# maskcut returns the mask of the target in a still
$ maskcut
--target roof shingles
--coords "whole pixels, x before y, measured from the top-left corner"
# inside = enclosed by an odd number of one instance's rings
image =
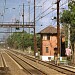
[[[56,28],[52,26],[49,26],[47,27],[38,33],[42,34],[40,33],[47,33],[45,34],[49,33],[52,34],[57,33],[57,28]]]

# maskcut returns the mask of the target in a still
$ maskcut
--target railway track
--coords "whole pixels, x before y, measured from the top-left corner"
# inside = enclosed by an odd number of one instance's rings
[[[48,74],[34,66],[35,65],[32,65],[21,58],[17,56],[17,55],[7,51],[5,52],[12,57],[17,63],[23,67],[23,70],[28,72],[29,74],[27,75],[48,75]]]
[[[75,67],[68,65],[66,65],[62,67],[67,68],[69,68],[67,69],[74,70],[75,72]]]
[[[1,50],[0,52],[0,74],[2,75],[3,74],[7,74],[8,70],[9,72],[9,67],[8,67],[4,57],[3,56]]]
[[[11,52],[13,52],[19,55],[19,54],[28,59],[34,62],[38,61],[38,63],[45,66],[53,69],[64,74],[69,75],[75,75],[75,70],[74,72],[75,69],[73,69],[69,67],[65,68],[67,67],[58,66],[54,64],[45,62],[34,58],[29,56],[22,53],[17,52],[13,51]]]
[[[75,67],[69,65],[65,65],[65,67],[71,68],[75,70]]]

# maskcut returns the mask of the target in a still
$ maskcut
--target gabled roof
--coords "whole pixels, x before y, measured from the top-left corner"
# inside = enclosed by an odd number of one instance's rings
[[[52,26],[49,26],[39,32],[41,34],[46,34],[44,33],[49,34],[56,34],[57,32],[57,28],[56,28]]]

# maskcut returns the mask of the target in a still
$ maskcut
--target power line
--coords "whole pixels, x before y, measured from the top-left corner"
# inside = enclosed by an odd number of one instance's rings
[[[42,3],[44,4],[48,1],[46,0]]]
[[[39,1],[38,2],[36,5],[40,4],[42,1],[43,0]],[[30,11],[32,10],[33,11],[29,13],[32,14],[32,12],[34,12],[33,8],[34,9],[33,7]],[[43,3],[43,4],[47,2],[47,0],[45,0]],[[38,7],[38,6],[37,5],[37,7]],[[42,13],[41,12],[41,14],[42,14]],[[40,14],[39,13],[39,15],[40,15]],[[35,19],[36,19],[36,18],[35,17]]]
[[[51,5],[51,6],[50,6],[44,11],[38,15],[35,19],[39,17],[40,17],[41,14],[43,14],[49,10],[53,5],[52,6],[53,3]],[[48,1],[46,0],[45,0],[44,3]]]
[[[34,7],[29,11],[33,10],[30,14],[33,12],[34,12]],[[40,0],[39,0],[37,4],[37,6],[40,2]],[[42,1],[43,0],[41,0],[41,1]]]
[[[41,13],[40,14],[40,15],[45,13],[46,12],[51,8],[53,7],[53,2],[52,2],[51,6],[49,6],[46,10]],[[47,2],[47,0],[45,0],[43,3],[43,4]],[[38,15],[36,18],[38,18],[40,16]]]
[[[41,13],[41,14],[45,14],[43,13],[47,12],[47,10],[48,10],[54,5],[51,5],[51,6],[46,9],[46,10]],[[36,18],[38,18],[40,16],[38,15]]]
[[[32,12],[34,12],[34,7],[30,10],[31,11],[30,14],[32,14]],[[39,3],[41,3],[42,0],[41,1],[39,0],[38,3],[36,5],[38,5]],[[32,11],[31,10],[32,10]]]
[[[43,18],[49,14],[56,10],[58,8],[54,9],[43,16],[36,20],[37,21]],[[60,7],[68,3],[64,2]],[[43,13],[42,12],[42,14],[43,14]]]

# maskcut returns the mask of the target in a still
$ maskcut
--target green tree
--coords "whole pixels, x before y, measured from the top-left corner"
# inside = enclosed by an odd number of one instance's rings
[[[33,51],[34,49],[34,35],[32,34],[30,34],[26,32],[22,33],[13,33],[9,38],[8,36],[7,42],[9,47],[18,49],[22,49],[24,45],[24,47],[25,49],[29,47],[30,45]],[[40,47],[40,39],[41,38],[37,37],[37,41],[38,45],[37,43],[38,47]],[[10,39],[10,37],[11,37],[11,38]]]
[[[61,17],[60,20],[63,25],[66,25],[66,27],[69,27],[67,26],[69,23],[71,26],[71,42],[72,44],[75,40],[74,38],[75,32],[74,27],[75,29],[75,1],[72,1],[68,4],[69,10],[64,10],[64,12],[63,12]]]
[[[68,29],[67,26],[68,28],[68,24],[70,24],[71,35],[71,39],[69,40],[71,40],[71,44],[73,52],[74,53],[74,48],[75,36],[75,1],[70,1],[68,5],[69,9],[68,10],[64,10],[60,19],[61,22],[64,27],[66,26],[66,29]],[[67,32],[66,31],[66,33],[67,33]],[[73,55],[74,55],[75,54],[73,54]]]

